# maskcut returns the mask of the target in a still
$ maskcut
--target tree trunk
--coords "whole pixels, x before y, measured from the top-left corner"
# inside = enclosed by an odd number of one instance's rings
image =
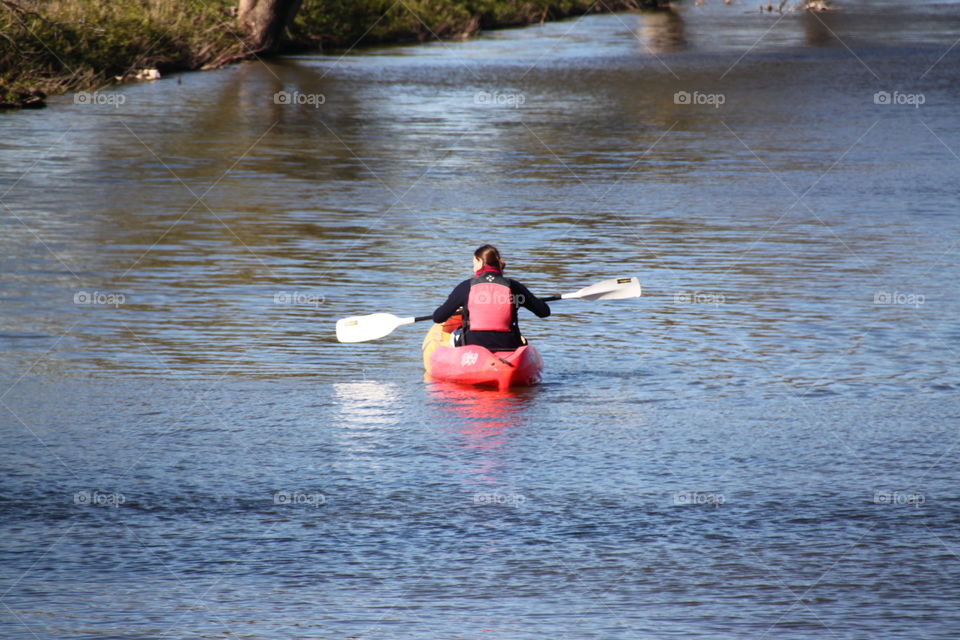
[[[239,0],[238,21],[241,28],[247,35],[247,45],[253,53],[268,52],[276,49],[280,42],[285,28],[291,23],[301,4],[301,0]]]

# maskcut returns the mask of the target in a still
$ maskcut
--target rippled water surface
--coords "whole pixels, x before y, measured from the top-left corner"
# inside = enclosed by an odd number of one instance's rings
[[[247,64],[52,101],[48,109],[0,116],[0,636],[7,638],[950,638],[960,630],[960,496],[958,492],[960,167],[960,15],[957,3],[847,3],[836,13],[772,15],[717,2],[672,13],[603,15],[491,33],[469,41],[380,48]],[[614,302],[558,301],[549,320],[521,319],[546,361],[544,384],[505,395],[424,381],[418,348],[425,326],[404,326],[382,341],[343,346],[332,335],[337,318],[364,313],[428,314],[467,273],[471,251],[485,241],[501,246],[510,273],[541,294],[560,293],[623,274],[641,278],[643,298]]]

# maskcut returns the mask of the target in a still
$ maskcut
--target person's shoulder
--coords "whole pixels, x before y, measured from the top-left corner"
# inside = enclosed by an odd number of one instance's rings
[[[512,285],[510,286],[515,286],[523,288],[526,288],[525,285],[518,280],[513,278],[504,278]]]

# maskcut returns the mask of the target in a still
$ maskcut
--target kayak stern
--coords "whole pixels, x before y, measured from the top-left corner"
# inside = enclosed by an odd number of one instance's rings
[[[524,345],[514,351],[493,352],[483,347],[472,345],[457,347],[449,347],[451,334],[444,331],[444,324],[435,324],[425,337],[422,348],[425,371],[431,378],[464,384],[479,385],[494,385],[502,392],[513,386],[529,386],[540,382],[543,368],[542,358],[532,345]]]

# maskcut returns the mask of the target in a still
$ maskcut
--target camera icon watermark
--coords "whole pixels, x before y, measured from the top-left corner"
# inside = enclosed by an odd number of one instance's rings
[[[317,308],[326,301],[325,296],[321,294],[309,292],[287,291],[281,291],[275,293],[273,297],[274,303],[280,305],[305,306],[311,306]]]
[[[492,492],[479,492],[474,494],[473,499],[473,504],[478,505],[488,505],[518,507],[526,502],[526,497],[521,494],[510,492],[504,492],[494,491]]]
[[[470,299],[479,304],[488,304],[492,303],[500,305],[504,305],[523,306],[526,302],[526,295],[517,293],[516,294],[505,291],[497,291],[481,290]]]
[[[694,105],[705,105],[712,106],[717,109],[726,102],[726,96],[722,93],[704,93],[697,91],[690,92],[686,91],[679,91],[674,94],[673,98],[674,104],[683,106]]]
[[[709,506],[718,507],[726,502],[724,494],[719,492],[683,491],[677,491],[672,494],[672,504],[675,506]]]
[[[925,94],[921,93],[902,93],[898,91],[889,92],[887,91],[876,91],[873,96],[873,102],[877,105],[901,105],[912,106],[917,109],[926,102]]]
[[[273,496],[273,501],[275,505],[304,505],[316,507],[326,504],[326,497],[323,493],[313,492],[287,491],[276,491]]]
[[[912,306],[917,309],[925,303],[925,296],[921,294],[884,291],[877,291],[874,295],[874,305],[897,305]]]
[[[474,94],[473,99],[474,104],[502,107],[518,108],[526,103],[526,95],[520,92],[508,92],[492,91],[494,92],[479,91]]]
[[[723,294],[716,292],[691,291],[689,292],[681,292],[675,293],[673,298],[674,304],[710,304],[717,305],[725,303],[725,298]]]
[[[73,99],[74,104],[81,105],[111,106],[118,108],[127,102],[127,96],[121,93],[109,92],[101,92],[95,91],[93,92],[81,91],[74,94]]]
[[[75,505],[88,506],[97,506],[118,507],[126,502],[126,497],[121,493],[104,493],[96,490],[92,491],[83,490],[73,493],[73,502]]]
[[[873,504],[880,505],[907,506],[911,506],[918,508],[926,502],[926,496],[921,493],[912,493],[896,491],[885,491],[879,490],[874,492],[873,500]]]
[[[273,103],[280,105],[296,105],[300,106],[307,105],[317,109],[322,105],[326,103],[326,98],[324,94],[320,93],[304,93],[296,90],[291,92],[285,91],[279,91],[273,94]]]
[[[86,306],[113,306],[116,308],[126,303],[126,297],[123,293],[113,292],[102,292],[96,291],[90,292],[81,290],[74,293],[73,300],[74,304]]]

